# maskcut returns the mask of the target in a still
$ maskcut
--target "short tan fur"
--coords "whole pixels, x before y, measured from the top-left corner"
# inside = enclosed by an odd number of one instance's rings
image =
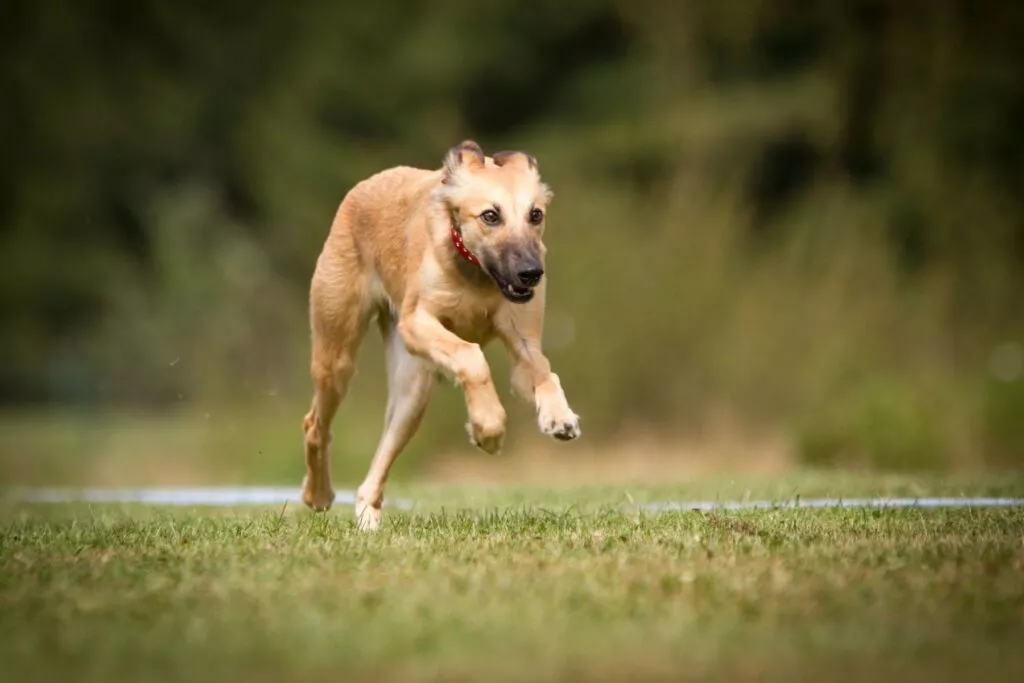
[[[304,420],[306,472],[302,493],[303,502],[318,512],[329,509],[335,497],[330,478],[331,424],[354,372],[358,347],[374,318],[386,343],[388,398],[383,432],[366,477],[357,490],[355,511],[361,529],[372,530],[380,526],[384,487],[391,466],[417,430],[430,397],[437,369],[453,379],[465,394],[470,441],[486,453],[500,451],[506,427],[506,416],[481,347],[496,338],[502,342],[511,360],[513,390],[535,406],[540,430],[561,441],[580,437],[579,418],[571,409],[558,379],[541,349],[546,286],[544,271],[546,251],[542,241],[552,192],[541,179],[536,159],[523,152],[499,152],[488,158],[474,141],[466,141],[448,150],[440,170],[427,170],[402,166],[380,172],[354,185],[341,202],[315,268],[310,289],[312,405]],[[470,257],[460,254],[455,241],[459,238]]]

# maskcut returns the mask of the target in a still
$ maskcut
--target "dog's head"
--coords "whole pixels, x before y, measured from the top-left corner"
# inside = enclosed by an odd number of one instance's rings
[[[531,300],[544,272],[545,248],[542,241],[547,209],[553,194],[541,180],[535,158],[523,152],[499,152],[488,158],[476,142],[467,141],[449,150],[444,161],[443,178],[439,193],[452,223],[466,247],[496,284],[505,298],[514,303],[524,303]]]

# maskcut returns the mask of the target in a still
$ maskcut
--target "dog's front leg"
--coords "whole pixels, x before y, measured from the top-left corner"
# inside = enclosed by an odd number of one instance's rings
[[[509,354],[511,365],[511,383],[514,391],[525,400],[534,404],[537,412],[538,426],[542,432],[558,440],[568,441],[579,438],[582,434],[579,424],[579,418],[570,407],[557,374],[551,371],[550,363],[541,350],[540,336],[542,311],[526,309],[524,315],[499,318],[496,328]]]
[[[415,354],[429,359],[451,376],[462,389],[465,395],[469,420],[468,431],[475,446],[492,455],[500,451],[504,437],[506,425],[506,412],[498,397],[486,359],[479,345],[463,340],[444,327],[436,317],[421,307],[402,317],[399,323],[399,332],[408,349]]]

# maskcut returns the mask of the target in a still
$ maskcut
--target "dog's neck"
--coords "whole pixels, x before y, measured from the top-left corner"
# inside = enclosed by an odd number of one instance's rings
[[[450,220],[450,235],[457,252],[467,261],[475,266],[480,267],[480,261],[465,247],[460,233],[456,226],[454,219]]]
[[[448,219],[450,238],[449,243],[451,248],[446,250],[455,268],[467,281],[476,285],[483,285],[494,284],[478,259],[466,248],[454,217],[449,214]]]

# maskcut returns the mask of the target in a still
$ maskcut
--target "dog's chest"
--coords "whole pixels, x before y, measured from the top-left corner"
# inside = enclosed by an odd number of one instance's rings
[[[466,341],[482,344],[488,341],[493,335],[493,315],[486,309],[466,309],[450,308],[438,317],[444,327]]]

